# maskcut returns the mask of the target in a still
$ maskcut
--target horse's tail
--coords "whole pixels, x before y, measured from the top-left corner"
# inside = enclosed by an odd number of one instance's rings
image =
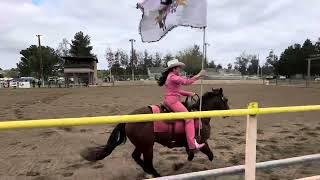
[[[127,139],[125,129],[125,124],[121,123],[116,126],[112,132],[108,140],[106,145],[95,147],[88,148],[80,153],[83,158],[89,161],[98,161],[103,159],[112,153],[113,150],[118,146],[125,143]]]

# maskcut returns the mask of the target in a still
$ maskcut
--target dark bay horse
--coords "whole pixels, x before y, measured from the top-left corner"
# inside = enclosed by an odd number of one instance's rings
[[[188,160],[191,161],[194,156],[194,152],[188,150],[188,147],[185,134],[175,134],[174,143],[172,137],[169,133],[155,133],[154,130],[153,122],[146,122],[144,123],[132,123],[126,124],[122,123],[117,125],[112,132],[108,140],[106,145],[97,147],[89,148],[81,152],[81,156],[88,161],[96,161],[101,160],[110,155],[115,148],[119,145],[126,142],[126,138],[127,136],[135,147],[132,156],[136,163],[142,167],[145,172],[159,178],[160,174],[153,168],[153,147],[155,142],[156,142],[170,148],[175,147],[185,147],[188,153]],[[212,91],[207,92],[203,95],[202,108],[203,111],[216,110],[229,110],[228,99],[223,96],[223,90],[221,89],[212,89]],[[213,159],[213,154],[207,142],[210,136],[210,118],[202,119],[201,137],[199,138],[198,142],[206,144],[200,151],[207,155],[211,162]],[[132,112],[131,114],[151,114],[152,112],[151,107],[143,107]],[[194,101],[190,108],[196,111],[199,110],[200,100],[193,98]],[[143,153],[143,159],[140,158]]]

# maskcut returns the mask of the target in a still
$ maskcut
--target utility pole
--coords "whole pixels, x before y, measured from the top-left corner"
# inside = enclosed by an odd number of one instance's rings
[[[44,83],[43,68],[43,63],[42,56],[41,41],[41,36],[43,35],[35,35],[38,37],[39,51],[40,65],[40,76],[42,83],[42,87],[44,87]]]
[[[257,72],[257,77],[259,77],[259,72],[260,62],[259,53],[257,56],[258,61]],[[260,69],[261,71],[261,68]]]
[[[131,43],[131,69],[132,77],[132,81],[134,81],[134,51],[133,44],[135,41],[135,39],[131,39],[129,40]]]

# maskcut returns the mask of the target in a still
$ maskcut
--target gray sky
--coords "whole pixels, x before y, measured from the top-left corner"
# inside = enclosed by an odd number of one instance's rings
[[[42,44],[56,48],[63,38],[72,39],[75,33],[81,30],[90,35],[95,54],[97,54],[100,61],[98,69],[107,69],[107,64],[104,58],[104,50],[109,47],[113,49],[119,48],[129,51],[130,45],[128,40],[133,37],[137,40],[135,47],[141,51],[147,49],[152,52],[158,51],[164,54],[168,52],[172,53],[195,44],[202,45],[202,35],[201,30],[182,27],[177,28],[171,32],[158,43],[142,43],[138,31],[138,26],[141,16],[141,11],[134,8],[138,0],[52,0],[0,0],[0,68],[8,68],[15,67],[20,58],[19,51],[37,43],[36,34],[43,34]],[[307,38],[316,41],[320,36],[320,10],[320,0],[276,0],[272,1],[252,0],[208,0],[208,41],[211,45],[208,49],[208,58],[224,65],[234,61],[235,57],[243,52],[260,54],[260,59],[264,60],[270,49],[274,49],[277,54],[281,53],[286,47],[295,43],[302,43]]]

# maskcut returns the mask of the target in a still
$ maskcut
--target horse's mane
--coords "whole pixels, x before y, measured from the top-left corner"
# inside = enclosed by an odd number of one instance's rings
[[[205,100],[211,98],[214,96],[219,96],[220,94],[220,93],[219,89],[214,89],[211,91],[209,91],[203,94],[205,95],[202,96],[203,100]]]
[[[210,91],[205,93],[204,93],[202,97],[203,99],[204,100],[209,98],[213,96],[214,94],[214,93]]]
[[[211,91],[207,91],[209,92],[204,93],[202,97],[203,101],[205,101],[209,99],[210,99],[215,96],[219,96],[220,94],[220,93],[219,89],[214,89]],[[200,99],[198,99],[197,102],[192,105],[192,108],[195,109],[199,109],[200,105]]]

